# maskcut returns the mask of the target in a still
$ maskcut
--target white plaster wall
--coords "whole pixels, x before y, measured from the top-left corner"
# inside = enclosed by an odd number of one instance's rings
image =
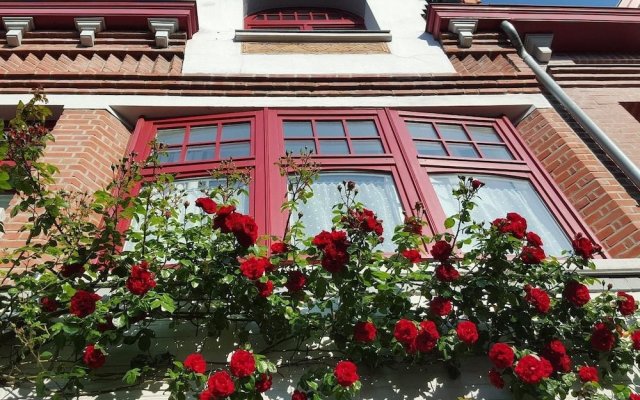
[[[211,74],[379,74],[402,73],[455,73],[453,67],[437,42],[429,35],[425,33],[425,22],[422,16],[425,0],[366,0],[367,5],[364,17],[370,25],[375,23],[379,29],[392,31],[393,40],[389,43],[391,54],[352,54],[303,55],[285,54],[273,55],[241,54],[241,44],[233,41],[235,30],[243,28],[244,14],[243,0],[198,0],[197,4],[200,29],[187,44],[183,70],[184,74],[206,73]],[[313,5],[322,5],[323,1],[316,1]]]

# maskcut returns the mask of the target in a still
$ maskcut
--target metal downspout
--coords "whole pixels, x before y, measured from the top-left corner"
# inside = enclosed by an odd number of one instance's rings
[[[515,27],[507,20],[501,22],[501,28],[505,32],[523,60],[533,71],[540,82],[569,112],[591,137],[606,153],[626,175],[636,187],[640,189],[640,168],[631,161],[621,150],[569,96],[564,91],[543,68],[541,68],[532,56],[527,53]]]

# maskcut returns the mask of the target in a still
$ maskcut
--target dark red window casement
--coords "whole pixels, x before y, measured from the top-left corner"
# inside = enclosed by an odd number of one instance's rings
[[[325,8],[282,8],[280,9],[271,9],[262,11],[249,15],[245,19],[245,29],[279,29],[300,31],[327,30],[366,30],[363,18],[357,15],[342,10]]]

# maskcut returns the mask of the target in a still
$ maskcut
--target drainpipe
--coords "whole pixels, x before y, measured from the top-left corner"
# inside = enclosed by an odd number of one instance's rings
[[[640,168],[632,162],[610,138],[595,123],[564,91],[543,68],[541,68],[532,56],[526,52],[525,48],[515,28],[510,22],[505,20],[501,24],[501,28],[505,32],[523,60],[533,71],[539,81],[569,112],[591,137],[617,165],[626,175],[636,187],[640,189]]]

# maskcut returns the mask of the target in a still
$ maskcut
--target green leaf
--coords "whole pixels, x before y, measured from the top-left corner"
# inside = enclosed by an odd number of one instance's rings
[[[454,219],[449,217],[445,220],[444,225],[446,229],[450,229],[454,227],[455,225],[455,221]]]
[[[172,298],[168,295],[167,294],[163,294],[160,299],[160,306],[162,310],[167,312],[172,313],[175,311],[175,304]]]
[[[140,370],[139,368],[135,368],[126,372],[122,379],[125,383],[130,385],[135,383],[138,378],[139,378],[140,374]]]

